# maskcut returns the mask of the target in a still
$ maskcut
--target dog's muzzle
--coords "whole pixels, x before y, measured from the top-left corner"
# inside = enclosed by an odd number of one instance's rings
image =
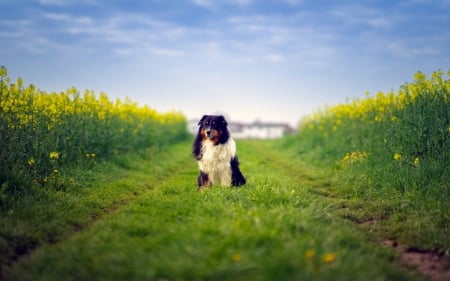
[[[212,138],[212,132],[211,127],[210,129],[209,127],[205,129],[205,133],[206,137],[211,138]]]
[[[215,137],[216,135],[212,128],[210,127],[206,127],[208,128],[205,128],[204,132],[206,137],[211,139]]]

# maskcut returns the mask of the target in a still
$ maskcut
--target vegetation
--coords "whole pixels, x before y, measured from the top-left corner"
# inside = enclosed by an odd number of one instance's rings
[[[102,93],[98,99],[91,91],[81,95],[74,89],[60,94],[46,94],[30,86],[24,88],[20,79],[12,85],[3,69],[0,97],[0,140],[7,149],[1,151],[0,244],[0,279],[9,280],[410,280],[422,280],[421,275],[408,272],[396,262],[398,253],[390,248],[379,246],[386,238],[410,249],[429,250],[448,261],[450,247],[450,169],[450,82],[438,71],[428,80],[422,73],[416,73],[415,82],[403,85],[398,92],[383,93],[328,108],[302,122],[299,133],[276,141],[238,140],[238,152],[248,184],[241,188],[214,187],[202,192],[196,192],[197,165],[190,155],[191,140],[187,140],[185,119],[177,113],[161,114],[130,102],[111,102]]]
[[[26,192],[32,186],[66,188],[74,179],[67,176],[67,167],[90,168],[99,159],[104,159],[121,152],[171,144],[186,137],[186,121],[183,115],[175,112],[162,114],[146,106],[140,106],[128,99],[112,101],[103,93],[97,96],[91,91],[80,92],[75,87],[59,93],[46,93],[31,85],[25,87],[20,77],[16,83],[12,83],[7,75],[7,69],[3,67],[0,70],[0,139],[0,201],[2,208],[8,208],[8,196],[18,192]]]
[[[140,193],[136,198],[107,215],[96,223],[83,227],[82,231],[58,243],[45,246],[20,260],[11,267],[5,268],[5,280],[219,280],[417,280],[412,276],[402,271],[395,262],[395,254],[389,249],[380,247],[375,237],[361,230],[354,224],[334,213],[338,208],[314,192],[317,187],[334,186],[335,178],[327,169],[312,167],[309,163],[286,152],[276,150],[278,144],[258,141],[239,141],[238,147],[243,169],[249,183],[245,186],[237,189],[216,187],[198,193],[196,186],[197,165],[189,154],[191,142],[172,147],[167,153],[173,157],[163,177],[156,180],[151,176],[153,167],[138,157],[132,158],[128,179],[113,187],[119,190],[133,190],[144,182],[153,187]],[[105,184],[96,184],[96,189],[105,189]],[[168,165],[168,159],[164,157],[162,165]],[[104,193],[99,190],[92,198]],[[104,170],[104,176],[112,174]],[[59,205],[62,210],[67,207]]]
[[[450,250],[450,88],[450,71],[445,79],[442,71],[436,71],[429,80],[422,72],[415,73],[415,82],[403,85],[397,92],[381,93],[361,99],[327,108],[305,120],[301,125],[299,135],[285,141],[300,155],[313,155],[313,162],[327,163],[341,174],[341,186],[336,192],[341,194],[346,191],[354,200],[353,204],[360,212],[346,213],[345,215],[359,222],[370,221],[383,221],[384,235],[421,249],[436,249],[444,253]]]

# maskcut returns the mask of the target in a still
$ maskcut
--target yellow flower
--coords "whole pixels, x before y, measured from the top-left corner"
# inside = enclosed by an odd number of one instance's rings
[[[315,255],[315,251],[312,249],[308,249],[305,254],[305,256],[306,258],[311,260],[312,259],[313,259]]]
[[[54,170],[54,174],[58,174],[59,172],[59,170],[55,169]]]
[[[336,259],[336,254],[334,253],[327,253],[322,256],[322,261],[326,263],[331,263],[335,261]]]
[[[51,151],[49,155],[50,159],[58,159],[59,157],[59,153],[55,151]]]
[[[233,262],[240,262],[242,258],[240,254],[239,253],[235,253],[232,257]]]
[[[33,166],[35,163],[35,162],[34,158],[30,158],[27,163],[28,163],[29,166]]]
[[[393,157],[395,161],[396,160],[397,161],[401,159],[402,157],[402,155],[398,153],[395,153]]]
[[[420,163],[420,158],[418,157],[417,156],[414,160],[413,164],[416,166],[418,166]]]

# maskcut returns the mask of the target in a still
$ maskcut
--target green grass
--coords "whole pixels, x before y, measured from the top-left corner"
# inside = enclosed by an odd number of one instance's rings
[[[67,238],[75,232],[85,228],[100,218],[122,206],[146,192],[156,187],[156,183],[191,159],[185,151],[185,144],[172,146],[170,150],[166,148],[145,150],[138,154],[130,154],[118,156],[108,162],[100,162],[89,171],[83,170],[73,171],[74,176],[66,175],[68,184],[66,188],[56,190],[52,188],[36,186],[13,197],[8,197],[8,201],[2,204],[0,220],[0,264],[2,269],[8,267],[10,263],[27,254],[36,248],[45,244],[58,242]],[[176,155],[178,161],[173,161]]]
[[[61,241],[43,245],[11,266],[4,266],[4,276],[6,280],[417,280],[397,267],[394,252],[379,245],[379,237],[363,230],[356,224],[342,216],[343,205],[347,200],[332,193],[338,184],[338,179],[329,166],[321,167],[310,164],[310,159],[300,157],[289,149],[279,150],[279,143],[251,141],[238,141],[238,148],[242,169],[249,183],[241,188],[211,188],[204,192],[197,192],[196,187],[197,168],[194,160],[189,158],[190,144],[178,145],[162,163],[137,157],[124,162],[121,169],[116,166],[103,169],[96,176],[101,181],[94,184],[86,197],[92,198],[67,209],[75,212],[84,205],[94,205],[82,216],[81,231],[73,233],[73,228],[68,228],[72,234],[59,235]],[[93,220],[87,215],[99,206],[104,196],[114,198],[103,204],[106,211],[100,212],[102,218]],[[84,197],[77,194],[71,198],[76,201]],[[120,206],[113,212],[107,214],[113,207],[107,206]],[[45,224],[41,217],[36,219]],[[124,180],[121,172],[127,175]],[[66,211],[65,218],[71,213]]]
[[[438,187],[434,186],[427,190],[418,189],[413,186],[405,186],[403,190],[396,189],[392,179],[393,173],[386,175],[387,179],[372,181],[368,175],[371,171],[375,173],[383,169],[375,167],[369,160],[354,164],[349,167],[343,168],[340,161],[326,156],[327,146],[315,146],[306,151],[302,147],[308,147],[310,139],[295,136],[282,140],[279,145],[287,154],[295,155],[318,169],[323,168],[334,174],[334,184],[327,186],[317,186],[313,192],[320,195],[331,204],[335,205],[337,214],[360,225],[368,231],[375,232],[380,239],[387,239],[394,240],[411,248],[427,251],[435,251],[447,258],[450,250],[450,201],[444,190],[438,194]],[[397,175],[401,182],[404,175]]]

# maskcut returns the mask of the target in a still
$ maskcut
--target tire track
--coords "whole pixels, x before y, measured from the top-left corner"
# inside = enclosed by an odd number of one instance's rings
[[[60,243],[78,234],[91,228],[100,222],[107,219],[133,202],[141,198],[165,185],[169,181],[179,173],[187,172],[193,169],[195,165],[189,153],[189,148],[187,142],[171,146],[167,151],[157,152],[153,158],[173,158],[169,165],[162,168],[157,166],[157,161],[150,161],[150,165],[138,171],[130,171],[128,177],[137,177],[141,180],[146,182],[143,189],[133,188],[132,183],[125,180],[121,183],[122,192],[106,206],[98,206],[84,218],[82,223],[73,223],[67,222],[68,226],[59,233],[48,233],[48,238],[44,241],[38,241],[28,246],[26,250],[16,249],[13,255],[4,264],[0,264],[0,280],[4,280],[4,271],[12,267],[26,257],[31,255],[39,249],[45,246]],[[186,153],[179,153],[179,151],[186,151]]]

